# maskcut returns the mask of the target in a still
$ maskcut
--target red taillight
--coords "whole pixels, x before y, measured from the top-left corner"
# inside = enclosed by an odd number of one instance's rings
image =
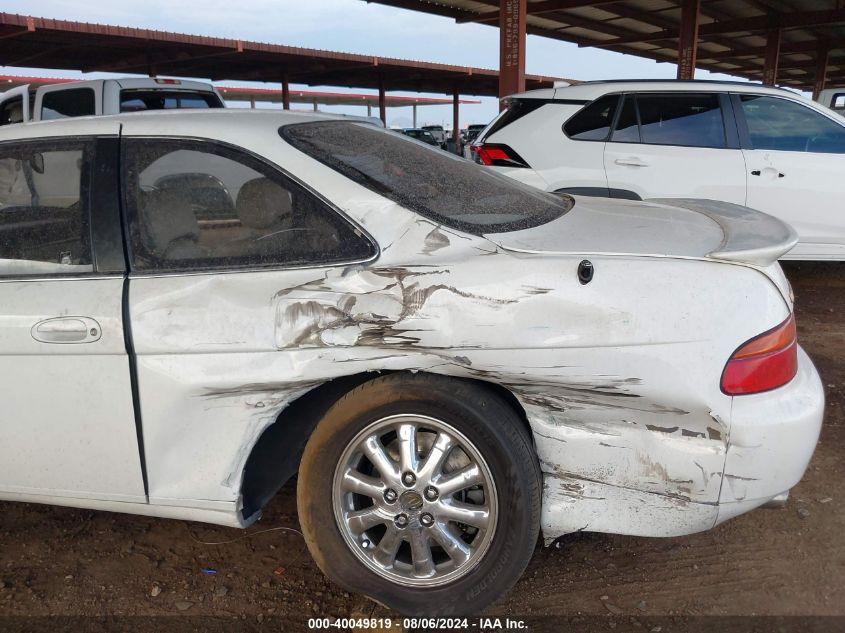
[[[171,79],[161,79],[157,78],[154,80],[157,84],[170,85],[177,85],[181,84],[181,80]]]
[[[785,321],[776,327],[748,341],[737,349],[729,360],[722,374],[721,390],[728,395],[742,395],[763,392],[780,387],[792,380],[797,372],[797,340],[794,316],[790,315]]]
[[[471,155],[476,163],[489,166],[529,167],[528,165],[514,150],[506,145],[500,144],[478,144],[470,146]]]

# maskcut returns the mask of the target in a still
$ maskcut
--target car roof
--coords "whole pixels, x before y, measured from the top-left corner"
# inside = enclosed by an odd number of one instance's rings
[[[95,116],[75,117],[44,121],[28,122],[0,127],[0,141],[27,138],[40,138],[81,135],[114,134],[115,129],[123,122],[142,121],[158,130],[161,135],[191,134],[211,138],[219,137],[219,126],[237,126],[241,129],[251,127],[266,129],[269,124],[278,127],[289,124],[332,120],[353,123],[358,122],[344,117],[310,112],[296,112],[280,110],[241,108],[185,109],[158,110]]]
[[[566,86],[528,91],[510,96],[509,99],[526,99],[577,100],[590,101],[609,93],[659,91],[664,92],[709,92],[713,91],[777,95],[804,98],[800,95],[790,90],[746,82],[700,80],[644,80],[620,80],[588,81]]]

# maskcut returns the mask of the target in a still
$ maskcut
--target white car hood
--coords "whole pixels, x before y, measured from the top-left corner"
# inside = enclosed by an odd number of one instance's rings
[[[611,254],[714,259],[741,262],[764,267],[776,261],[796,244],[798,236],[790,226],[771,216],[742,206],[713,200],[681,199],[658,199],[641,202],[574,196],[575,203],[570,211],[552,222],[527,230],[484,235],[491,241],[506,250],[534,253],[569,254]]]

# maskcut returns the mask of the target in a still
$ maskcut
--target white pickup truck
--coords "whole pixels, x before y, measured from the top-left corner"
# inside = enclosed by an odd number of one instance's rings
[[[224,108],[224,101],[211,84],[201,82],[154,78],[122,78],[67,82],[36,87],[24,85],[0,94],[0,126],[18,123],[80,116],[114,114],[137,111],[182,108]]]
[[[845,116],[845,88],[829,88],[821,92],[817,100],[820,103],[840,114]]]

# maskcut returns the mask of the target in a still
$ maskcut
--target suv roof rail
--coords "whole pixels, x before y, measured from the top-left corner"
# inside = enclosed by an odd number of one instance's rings
[[[659,79],[649,78],[647,79],[623,79],[601,80],[591,80],[579,82],[578,85],[593,85],[604,84],[627,83],[657,83],[702,84],[734,85],[748,87],[760,87],[786,91],[787,89],[776,86],[765,85],[760,82],[748,82],[744,81],[695,79],[691,80],[665,79]]]

